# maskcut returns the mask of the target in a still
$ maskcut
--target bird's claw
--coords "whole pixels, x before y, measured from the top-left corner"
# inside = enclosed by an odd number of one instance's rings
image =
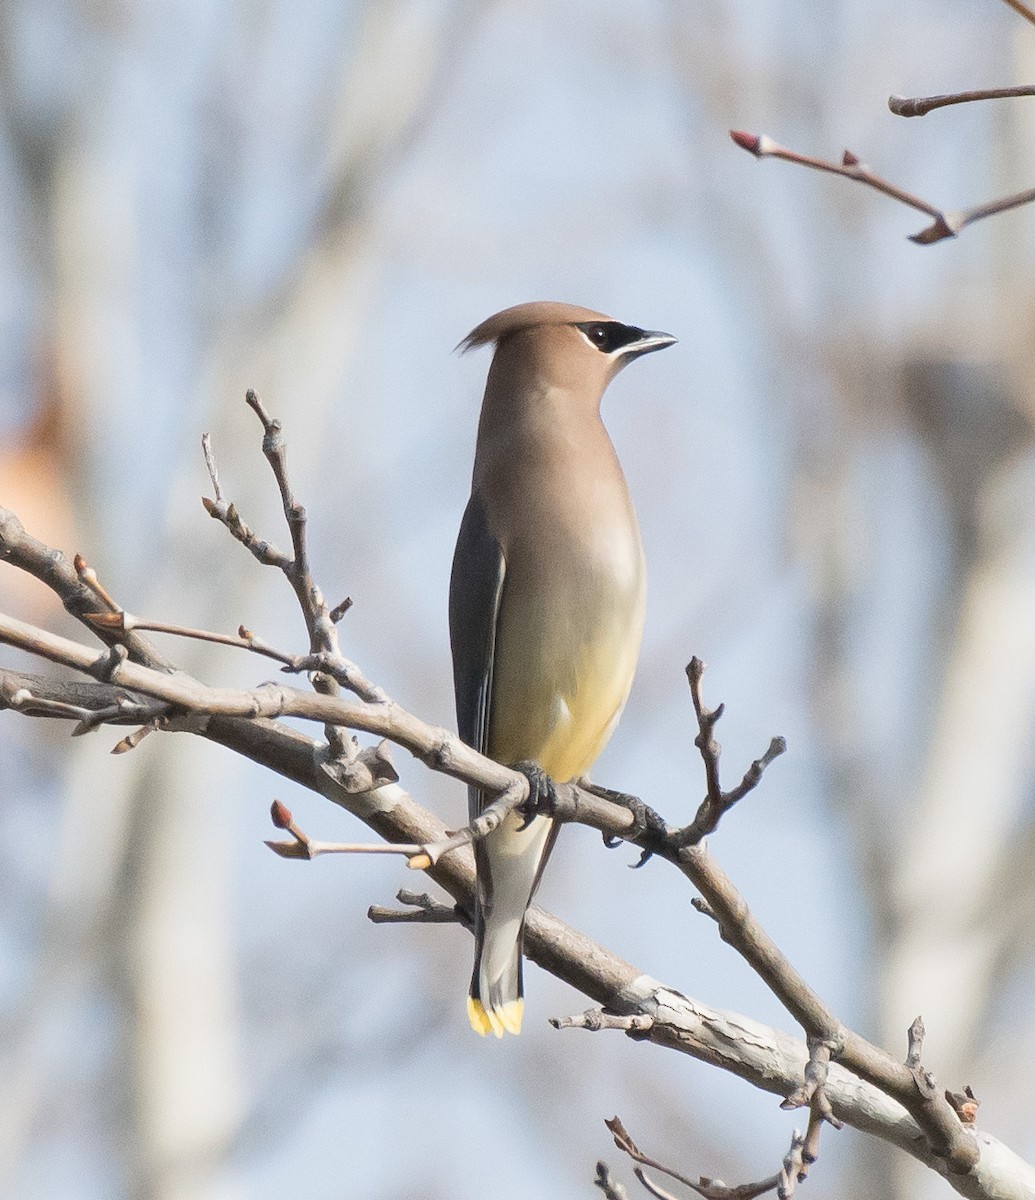
[[[522,761],[511,765],[511,769],[518,771],[527,778],[529,785],[528,799],[515,810],[523,818],[517,832],[526,831],[537,816],[550,816],[556,807],[558,797],[555,785],[552,779],[533,761]]]
[[[648,844],[641,847],[641,855],[637,862],[630,865],[632,869],[639,869],[647,863],[668,834],[668,828],[663,818],[654,810],[638,801],[639,807],[633,809],[635,832],[633,836],[635,840],[646,839]]]
[[[633,824],[629,831],[622,836],[603,833],[603,840],[606,847],[612,849],[628,841],[636,842],[646,836],[653,843],[659,843],[668,832],[667,825],[661,816],[636,796],[595,786],[591,789],[597,795],[628,810],[632,814]],[[631,864],[633,868],[642,867],[653,855],[655,851],[652,847],[641,847],[642,853],[637,863]]]

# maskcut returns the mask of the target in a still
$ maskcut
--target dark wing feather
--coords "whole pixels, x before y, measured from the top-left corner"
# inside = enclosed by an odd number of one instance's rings
[[[477,495],[472,495],[464,514],[453,560],[449,602],[449,620],[458,729],[461,740],[484,754],[488,743],[496,630],[506,566],[501,547],[490,531],[484,508]],[[469,803],[472,815],[476,815],[482,806],[481,793],[471,788]]]

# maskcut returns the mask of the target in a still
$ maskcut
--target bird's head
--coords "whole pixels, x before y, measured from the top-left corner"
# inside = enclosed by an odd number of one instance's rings
[[[545,386],[580,393],[596,404],[613,377],[634,358],[671,345],[678,340],[669,334],[628,325],[593,310],[557,302],[531,302],[503,310],[476,327],[457,347],[463,352],[483,344],[495,344],[496,352],[490,377],[496,376],[497,385],[509,383],[524,390]]]

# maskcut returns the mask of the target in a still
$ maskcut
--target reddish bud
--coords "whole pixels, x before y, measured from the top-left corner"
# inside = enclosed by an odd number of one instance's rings
[[[288,829],[293,822],[293,816],[289,809],[279,800],[276,800],[272,803],[270,813],[272,822],[275,827],[282,829]]]
[[[742,148],[753,154],[758,155],[761,140],[759,136],[742,131],[735,130],[731,130],[730,135],[733,141]]]

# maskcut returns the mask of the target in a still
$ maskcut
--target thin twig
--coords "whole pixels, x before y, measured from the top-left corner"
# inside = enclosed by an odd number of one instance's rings
[[[12,510],[0,507],[0,560],[38,579],[59,598],[67,611],[78,620],[84,620],[84,614],[97,610],[97,593],[80,578],[77,571],[64,554],[40,541],[27,532]],[[160,670],[172,670],[171,664],[147,639],[134,635],[126,635],[125,643],[133,660]],[[99,636],[106,645],[119,640],[117,635],[88,626],[93,636]]]
[[[628,1193],[624,1185],[614,1178],[609,1166],[604,1161],[597,1161],[595,1174],[594,1185],[602,1191],[606,1200],[628,1200]]]
[[[71,736],[79,736],[115,719],[126,715],[125,706],[114,703],[105,708],[93,709],[61,700],[37,696],[27,687],[13,687],[5,681],[0,681],[0,691],[5,706],[18,711],[27,716],[50,717],[74,720],[78,723]]]
[[[423,847],[417,844],[367,843],[345,843],[320,841],[306,837],[306,839],[292,842],[277,842],[268,840],[264,843],[280,857],[288,859],[298,859],[311,860],[327,854],[374,855],[394,855],[405,856],[410,860],[406,865],[413,866],[413,857],[424,854]]]
[[[523,796],[520,785],[510,786],[468,825],[438,841],[419,844],[409,843],[342,843],[318,841],[309,837],[295,822],[292,814],[282,802],[275,800],[271,806],[271,818],[275,826],[290,833],[292,840],[287,842],[267,841],[266,845],[281,857],[310,860],[325,854],[388,854],[404,856],[410,869],[425,870],[434,865],[445,855],[488,836],[527,795],[527,780]]]
[[[124,611],[108,613],[89,613],[83,618],[96,628],[125,632],[134,631],[157,632],[246,650],[281,663],[285,673],[300,674],[304,673],[328,675],[349,690],[356,692],[364,691],[376,701],[387,699],[382,691],[372,686],[356,686],[357,677],[361,680],[362,674],[356,665],[338,654],[326,651],[312,652],[308,654],[293,654],[280,650],[261,639],[244,625],[240,625],[236,636],[142,618]]]
[[[292,840],[287,842],[266,841],[266,845],[281,857],[311,860],[323,854],[378,854],[401,855],[407,857],[410,867],[416,857],[426,858],[427,854],[423,846],[416,844],[392,843],[338,843],[320,842],[310,838],[295,821],[293,815],[281,801],[276,800],[272,803],[270,813],[273,824],[291,835]]]
[[[258,394],[250,388],[244,397],[263,425],[262,450],[275,476],[292,544],[292,556],[285,555],[265,543],[259,543],[240,519],[233,506],[222,499],[211,442],[207,435],[203,439],[204,454],[216,496],[215,501],[203,500],[207,512],[219,520],[263,562],[279,567],[294,591],[308,631],[311,653],[324,655],[341,670],[328,673],[314,672],[310,678],[315,691],[335,697],[342,685],[368,701],[375,702],[383,698],[355,667],[341,656],[336,626],[346,608],[344,604],[329,612],[320,589],[315,582],[310,571],[306,537],[307,517],[305,508],[295,498],[288,475],[286,459],[287,449],[280,421],[268,414]],[[346,765],[355,757],[357,746],[344,730],[328,723],[325,733],[332,759]]]
[[[434,900],[426,893],[416,893],[402,888],[397,894],[396,898],[399,903],[412,906],[404,910],[392,909],[381,906],[372,906],[368,909],[367,916],[370,921],[377,924],[388,923],[467,924],[468,920],[461,912],[457,905],[446,905]]]
[[[801,1150],[801,1164],[798,1177],[803,1181],[807,1176],[811,1165],[819,1159],[819,1145],[823,1126],[828,1123],[837,1128],[843,1127],[843,1123],[838,1123],[829,1116],[824,1116],[814,1106],[810,1111],[809,1120],[803,1144]]]
[[[634,1168],[634,1173],[641,1184],[650,1195],[656,1200],[680,1200],[673,1193],[666,1189],[646,1175],[642,1168],[638,1166]]]
[[[114,756],[126,753],[137,747],[144,738],[162,727],[162,719],[155,719],[150,722],[141,726],[121,740],[112,748],[111,752]]]
[[[296,501],[289,480],[286,461],[287,448],[280,420],[270,417],[256,391],[249,389],[246,393],[245,401],[257,415],[263,426],[264,433],[262,450],[273,471],[281,497],[283,509],[291,537],[294,557],[290,571],[303,585],[311,580],[305,534],[307,515],[303,506]],[[308,607],[309,602],[307,597],[302,603],[303,610]]]
[[[730,131],[731,137],[736,144],[759,158],[772,157],[817,170],[839,175],[867,185],[901,203],[926,214],[932,218],[932,224],[909,238],[913,242],[926,245],[956,236],[965,226],[984,218],[1035,201],[1035,189],[1030,189],[962,210],[943,210],[887,181],[861,162],[857,156],[846,149],[839,164],[795,152],[782,146],[767,135],[756,135],[740,131]]]
[[[921,198],[898,187],[874,173],[852,152],[845,150],[840,164],[799,153],[782,146],[768,135],[756,135],[741,131],[730,131],[731,140],[757,158],[776,158],[813,169],[842,176],[865,184],[908,206],[935,218],[942,216],[940,210]]]
[[[908,1047],[905,1065],[912,1070],[920,1067],[922,1055],[922,1049],[926,1031],[922,1017],[918,1015],[914,1020],[908,1032]]]
[[[126,692],[122,689],[95,681],[55,680],[51,677],[16,672],[5,669],[0,671],[0,708],[8,708],[28,716],[72,720],[77,722],[71,733],[74,738],[93,731],[104,725],[145,724],[113,747],[112,753],[122,753],[135,747],[147,733],[166,724],[173,707],[166,703]]]
[[[619,1118],[616,1116],[604,1122],[611,1133],[617,1146],[638,1164],[660,1172],[690,1188],[707,1200],[750,1200],[776,1188],[780,1184],[781,1174],[776,1174],[760,1182],[730,1187],[721,1181],[702,1176],[696,1181],[644,1154],[635,1143]],[[651,1189],[656,1197],[664,1192],[654,1184]],[[651,1186],[638,1170],[637,1175],[646,1186]]]
[[[840,1042],[813,1037],[808,1037],[809,1059],[805,1069],[803,1083],[782,1102],[781,1107],[786,1110],[809,1106],[816,1110],[822,1119],[828,1119],[839,1129],[840,1125],[832,1115],[830,1107],[823,1094],[828,1076],[831,1058],[840,1048]]]
[[[248,650],[282,663],[293,672],[306,669],[297,665],[305,660],[305,656],[287,654],[268,645],[241,625],[237,636],[136,617],[126,611],[111,613],[96,613],[86,614],[86,619],[97,628],[155,632]]]
[[[706,667],[701,659],[694,656],[686,669],[693,704],[698,724],[698,732],[694,744],[699,749],[705,770],[706,794],[692,822],[671,834],[672,845],[683,847],[697,844],[716,829],[723,815],[758,785],[766,768],[779,756],[786,751],[786,741],[781,737],[774,737],[765,753],[751,764],[740,783],[729,791],[723,791],[720,784],[719,768],[720,746],[714,737],[714,728],[724,712],[724,704],[719,704],[713,711],[704,704],[702,693],[702,680]]]
[[[291,559],[271,543],[259,538],[241,518],[233,502],[226,501],[220,483],[210,436],[207,432],[202,435],[203,453],[214,492],[214,500],[202,496],[202,504],[209,515],[227,528],[231,535],[245,547],[260,564],[272,566],[282,570],[289,569]]]
[[[927,97],[915,97],[911,98],[893,95],[888,98],[888,107],[893,114],[908,118],[923,116],[934,110],[948,106],[985,100],[1035,96],[1035,85],[1022,85],[1014,87],[975,90]]]
[[[796,1158],[797,1181],[803,1181],[807,1176],[810,1166],[818,1160],[822,1127],[826,1122],[839,1131],[844,1125],[834,1114],[826,1089],[832,1055],[839,1048],[838,1044],[808,1037],[809,1058],[805,1068],[803,1083],[781,1103],[781,1108],[787,1110],[808,1105],[810,1111],[806,1134],[800,1138],[797,1131],[790,1151]],[[780,1185],[779,1195],[789,1195]]]
[[[1035,25],[1035,12],[1024,3],[1023,0],[1004,0],[1013,10],[1031,23]]]
[[[783,1160],[777,1187],[777,1194],[780,1200],[788,1200],[795,1192],[797,1183],[807,1178],[808,1169],[803,1160],[803,1155],[805,1144],[805,1137],[796,1129],[792,1136],[791,1144]]]
[[[592,1009],[576,1015],[549,1019],[551,1026],[556,1029],[581,1029],[592,1032],[598,1032],[602,1030],[619,1030],[632,1034],[642,1034],[651,1029],[654,1023],[653,1018],[644,1014],[621,1014],[606,1012],[601,1009]]]

